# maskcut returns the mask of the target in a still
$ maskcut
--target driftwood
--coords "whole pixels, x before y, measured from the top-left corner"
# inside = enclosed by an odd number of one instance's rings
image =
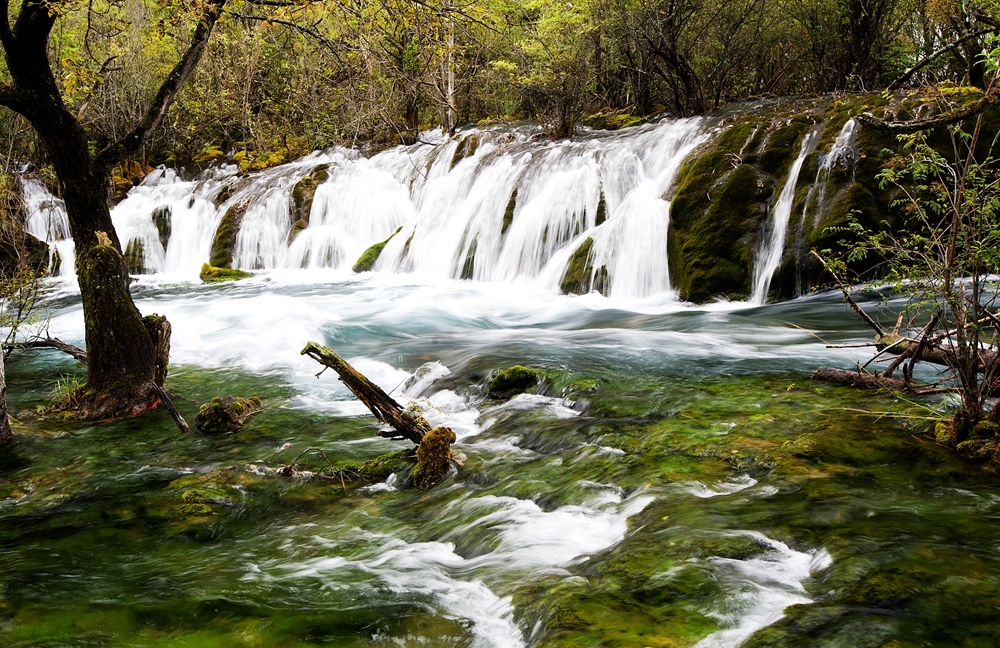
[[[184,418],[176,408],[162,386],[154,383],[153,388],[171,415],[180,430],[185,433],[190,433],[190,429]]]
[[[845,370],[821,365],[813,374],[813,379],[847,384],[852,386],[873,389],[884,388],[894,391],[911,391],[911,385],[903,380],[882,377],[878,375],[856,370]]]
[[[397,434],[386,432],[379,432],[380,436],[407,438],[418,446],[431,428],[421,416],[406,411],[377,385],[369,380],[329,348],[310,341],[302,351],[301,355],[307,355],[326,367],[333,369],[348,388],[372,413],[379,421],[393,427]]]

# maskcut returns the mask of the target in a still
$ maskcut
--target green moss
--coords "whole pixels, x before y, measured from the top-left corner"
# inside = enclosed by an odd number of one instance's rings
[[[229,281],[236,281],[254,276],[251,272],[235,269],[215,267],[205,263],[202,267],[199,276],[201,280],[207,283],[215,283]]]
[[[535,387],[544,376],[541,371],[518,365],[514,365],[497,373],[490,381],[488,392],[491,398],[506,399]]]
[[[605,195],[602,188],[601,191],[595,219],[595,225],[600,225],[607,220],[607,208],[605,199]]]
[[[413,469],[412,478],[415,485],[420,488],[428,488],[440,482],[449,471],[451,459],[451,446],[456,440],[456,434],[448,427],[438,427],[425,434],[417,450],[417,466]]]
[[[138,239],[134,239],[127,244],[124,257],[129,273],[142,274],[145,270],[145,251],[143,242]]]
[[[570,259],[560,285],[562,292],[569,294],[585,294],[591,290],[591,278],[593,274],[593,267],[590,261],[590,255],[594,240],[588,236],[573,254]]]
[[[402,227],[400,227],[384,241],[374,244],[365,250],[365,251],[357,261],[352,268],[353,272],[358,273],[371,271],[387,243],[397,234],[401,231]]]
[[[796,115],[789,125],[770,132],[764,151],[758,157],[757,165],[762,171],[776,177],[780,177],[786,174],[797,156],[802,139],[811,126],[810,121],[803,115]]]
[[[232,194],[232,187],[226,184],[216,195],[213,200],[214,204],[218,207],[220,206],[230,198]]]
[[[300,219],[293,223],[292,227],[289,233],[287,241],[290,244],[296,237],[300,232],[308,227],[308,221]]]
[[[168,243],[171,233],[171,218],[172,212],[170,206],[163,206],[154,210],[151,215],[152,220],[157,230],[161,246],[166,250]]]
[[[323,184],[329,177],[328,164],[323,164],[315,167],[310,174],[304,177],[293,187],[292,194],[293,207],[292,218],[293,222],[302,221],[308,226],[315,193],[319,185]]]
[[[460,277],[463,280],[470,280],[474,277],[475,263],[475,257],[478,245],[478,240],[474,240],[470,246],[467,254],[462,266]]]
[[[518,189],[516,185],[510,197],[505,210],[502,223],[501,236],[506,233],[513,221],[516,205],[516,201],[518,193]]]
[[[240,226],[247,208],[247,204],[230,206],[219,225],[214,236],[209,265],[220,268],[230,268],[232,264],[232,256]]]
[[[236,397],[214,397],[211,402],[201,405],[195,419],[196,426],[201,430],[209,434],[220,434],[238,432],[249,418],[262,410],[262,401],[256,397],[248,399]]]
[[[674,285],[680,292],[682,299],[702,304],[720,295],[738,296],[749,294],[754,260],[753,246],[766,213],[766,205],[774,190],[774,179],[762,175],[750,164],[742,164],[724,175],[717,186],[711,185],[728,164],[719,152],[694,166],[678,191],[673,204],[674,228],[668,240]]]

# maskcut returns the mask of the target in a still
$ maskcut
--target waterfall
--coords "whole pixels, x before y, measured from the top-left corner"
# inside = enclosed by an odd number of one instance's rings
[[[780,263],[785,244],[788,225],[795,196],[795,191],[800,171],[806,157],[812,149],[818,134],[814,129],[804,137],[799,153],[793,164],[777,201],[772,211],[772,216],[769,228],[769,237],[762,237],[756,255],[754,269],[753,290],[749,301],[754,304],[761,304],[765,302],[772,278]]]
[[[50,263],[53,267],[53,273],[63,276],[74,276],[75,247],[71,239],[68,217],[63,201],[52,195],[41,181],[36,178],[21,177],[21,190],[26,212],[28,216],[25,225],[26,232],[36,238],[49,244],[50,254]],[[53,265],[58,261],[59,267]]]
[[[814,226],[818,224],[820,216],[825,210],[826,189],[827,181],[834,166],[839,163],[853,168],[854,159],[852,155],[854,134],[856,129],[856,122],[849,118],[842,128],[828,153],[820,155],[819,164],[814,181],[806,197],[802,215],[804,221],[815,196]]]
[[[133,272],[169,273],[192,278],[212,255],[214,235],[229,212],[236,232],[231,252],[232,265],[243,269],[318,268],[349,269],[369,246],[389,239],[374,266],[375,271],[418,274],[431,278],[517,283],[558,290],[570,258],[586,239],[591,239],[589,285],[597,285],[596,274],[601,273],[600,290],[617,297],[644,297],[670,290],[667,250],[670,189],[685,158],[712,133],[703,119],[681,119],[610,132],[583,130],[577,140],[552,142],[540,137],[537,128],[472,129],[450,138],[428,131],[417,145],[396,147],[367,158],[352,149],[335,148],[241,178],[236,165],[221,165],[192,178],[164,168],[153,172],[112,210],[112,218]],[[64,230],[43,227],[43,220],[66,223],[61,204],[46,210],[40,197],[31,210],[36,235],[50,242],[67,238]],[[311,204],[300,205],[302,180],[322,166],[324,173],[311,189]],[[58,205],[39,184],[37,194]]]

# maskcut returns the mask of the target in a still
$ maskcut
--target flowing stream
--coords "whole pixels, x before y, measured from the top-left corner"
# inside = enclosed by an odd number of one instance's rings
[[[677,301],[662,275],[671,183],[684,156],[707,135],[706,124],[684,121],[537,150],[526,133],[484,135],[474,154],[455,161],[455,141],[361,157],[348,151],[327,152],[244,180],[225,167],[192,181],[162,170],[134,190],[113,214],[123,242],[141,238],[150,270],[131,286],[139,310],[165,314],[173,326],[170,388],[187,420],[214,395],[261,395],[267,408],[235,436],[180,435],[164,411],[113,423],[82,424],[42,414],[57,376],[81,379],[83,367],[53,350],[18,354],[7,361],[18,442],[0,458],[0,643],[7,646],[699,646],[768,646],[995,645],[1000,499],[998,484],[897,423],[858,412],[905,407],[896,401],[810,381],[815,366],[863,359],[866,350],[826,348],[868,340],[869,332],[846,314],[838,295],[822,294],[778,304],[694,306]],[[422,406],[431,423],[453,428],[465,464],[438,486],[425,491],[403,488],[398,475],[362,486],[279,477],[264,470],[297,462],[304,469],[364,461],[404,446],[373,435],[378,425],[336,378],[299,353],[310,339],[330,346],[400,401]],[[237,283],[205,284],[194,278],[227,205],[252,197],[235,253],[240,265],[265,269]],[[588,235],[612,277],[611,295],[565,296],[554,290],[572,247]],[[46,293],[50,334],[83,345],[83,318],[75,281],[69,276],[52,279]],[[338,169],[317,191],[309,226],[288,244],[288,190],[320,163]],[[541,369],[546,377],[537,387],[504,402],[487,395],[490,375],[515,363]],[[30,228],[59,239],[59,205],[37,194]],[[399,229],[370,273],[355,274],[348,268],[368,244]],[[170,209],[170,234],[165,247],[151,211]],[[474,282],[457,280],[475,240]],[[502,220],[516,184],[516,211],[504,237]],[[213,202],[223,186],[233,189],[220,207]]]

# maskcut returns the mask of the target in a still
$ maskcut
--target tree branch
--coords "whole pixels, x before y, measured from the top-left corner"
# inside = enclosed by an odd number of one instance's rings
[[[126,156],[137,151],[161,124],[178,91],[194,71],[207,45],[214,27],[220,16],[226,0],[213,0],[198,19],[198,23],[187,51],[161,85],[146,114],[140,123],[132,132],[103,150],[96,156],[95,163],[106,168],[120,161]]]
[[[951,124],[975,116],[979,115],[1000,103],[1000,93],[988,93],[983,97],[959,109],[953,110],[933,118],[891,122],[880,119],[869,113],[862,113],[856,116],[857,121],[870,128],[897,134],[907,134],[930,129],[938,126]]]
[[[17,87],[12,84],[6,83],[0,83],[0,106],[4,106],[22,115],[28,107],[22,93]]]

